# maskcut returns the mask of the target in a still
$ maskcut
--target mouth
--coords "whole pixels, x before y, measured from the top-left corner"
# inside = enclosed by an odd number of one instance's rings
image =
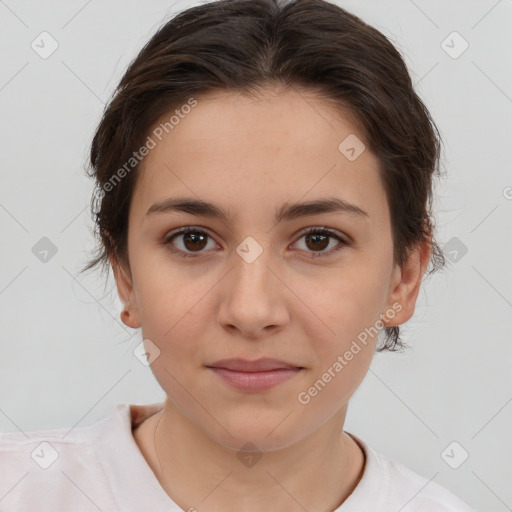
[[[239,358],[233,358],[231,359],[223,359],[209,365],[206,367],[213,368],[221,368],[234,371],[245,372],[260,372],[285,369],[302,369],[304,367],[278,359],[262,358],[253,361]]]
[[[231,387],[244,391],[257,392],[267,390],[287,381],[305,370],[305,368],[297,365],[280,360],[264,358],[254,361],[239,359],[220,360],[206,367],[212,371],[225,383]]]

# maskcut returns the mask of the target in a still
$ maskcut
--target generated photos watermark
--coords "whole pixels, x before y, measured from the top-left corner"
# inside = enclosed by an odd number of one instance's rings
[[[324,372],[320,378],[315,381],[313,385],[306,390],[299,393],[297,397],[300,404],[305,405],[309,404],[312,398],[318,395],[326,386],[331,380],[337,376],[362,349],[361,345],[366,346],[368,342],[368,337],[378,335],[379,330],[385,327],[381,320],[385,317],[387,319],[393,319],[396,313],[402,311],[402,305],[399,303],[394,303],[390,309],[388,309],[384,315],[380,314],[380,319],[376,321],[374,325],[358,334],[357,340],[353,340],[351,346],[343,354],[338,356],[331,366]]]

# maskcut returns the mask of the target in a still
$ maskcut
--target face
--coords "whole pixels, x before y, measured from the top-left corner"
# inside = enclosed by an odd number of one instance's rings
[[[237,450],[249,440],[264,451],[292,444],[325,424],[334,415],[344,416],[349,399],[367,373],[374,351],[379,328],[405,322],[412,314],[427,255],[411,259],[411,266],[400,269],[394,264],[390,213],[376,157],[366,148],[365,135],[333,106],[303,91],[270,89],[258,99],[220,90],[197,98],[197,105],[157,142],[144,159],[130,209],[128,240],[129,270],[119,268],[112,259],[119,293],[131,315],[126,325],[141,329],[149,354],[158,355],[151,364],[152,372],[178,412],[218,442]],[[209,367],[222,358],[254,359],[277,358],[303,369],[288,373],[288,379],[267,389],[238,389]],[[209,209],[161,207],[161,203],[176,199],[211,203],[226,217],[211,215]],[[312,203],[332,199],[331,207],[289,208],[294,204]],[[352,210],[331,208],[336,201],[356,206]],[[191,233],[177,233],[187,227]]]

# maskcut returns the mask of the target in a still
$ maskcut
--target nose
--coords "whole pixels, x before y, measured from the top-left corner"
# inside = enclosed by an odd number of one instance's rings
[[[233,331],[238,331],[246,338],[257,339],[280,330],[289,322],[289,309],[287,305],[291,293],[278,274],[272,267],[277,267],[272,262],[270,256],[271,250],[263,251],[254,261],[248,262],[237,254],[234,260],[234,267],[223,281],[221,292],[221,303],[219,309],[219,322],[226,329]]]

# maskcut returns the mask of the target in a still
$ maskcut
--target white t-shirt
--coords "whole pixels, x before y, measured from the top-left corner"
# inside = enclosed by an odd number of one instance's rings
[[[136,444],[132,431],[134,427],[163,407],[163,403],[145,405],[118,404],[109,416],[87,427],[33,431],[0,433],[0,512],[183,512],[164,490]],[[428,480],[399,463],[377,452],[353,434],[349,434],[365,450],[366,460],[363,476],[354,491],[335,512],[476,512],[472,508],[437,483]]]

